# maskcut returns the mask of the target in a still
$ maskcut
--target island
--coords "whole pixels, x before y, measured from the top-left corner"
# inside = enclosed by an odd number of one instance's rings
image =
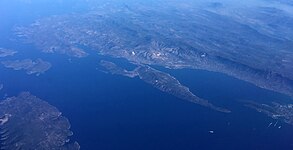
[[[3,57],[12,56],[16,54],[17,52],[17,51],[9,49],[1,48],[0,49],[0,58]]]
[[[250,108],[251,108],[272,118],[279,121],[282,121],[288,124],[293,125],[293,104],[280,104],[276,102],[272,102],[270,105],[266,104],[262,104],[251,101],[247,101],[245,105]]]
[[[30,75],[32,74],[36,74],[36,76],[40,76],[39,75],[44,73],[51,68],[52,65],[50,63],[39,58],[34,61],[30,59],[19,60],[11,61],[2,61],[1,63],[7,68],[11,68],[15,70],[22,70],[26,71],[26,73]]]
[[[227,109],[215,106],[207,101],[194,95],[189,89],[189,88],[183,85],[174,77],[164,72],[160,71],[148,66],[142,65],[137,66],[133,71],[129,71],[118,66],[115,63],[104,60],[100,62],[100,65],[106,69],[109,73],[114,74],[121,75],[133,78],[138,77],[145,82],[151,85],[155,88],[161,91],[175,96],[181,99],[210,108],[211,109],[222,112],[228,113],[231,112]]]
[[[16,97],[11,97],[4,100],[0,102],[0,129],[1,145],[1,149],[8,150],[13,150],[22,149],[26,150],[30,149],[47,150],[51,149],[60,150],[79,150],[80,148],[79,143],[72,141],[70,141],[68,137],[69,137],[73,134],[70,130],[70,124],[67,118],[61,115],[62,113],[55,107],[49,104],[45,101],[27,92],[24,92]]]

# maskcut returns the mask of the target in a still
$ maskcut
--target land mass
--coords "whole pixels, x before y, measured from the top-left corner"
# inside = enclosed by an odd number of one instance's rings
[[[0,48],[0,58],[3,57],[12,56],[16,54],[17,52],[18,51],[8,49]]]
[[[96,51],[98,55],[108,56],[114,58],[122,58],[137,64],[162,66],[166,68],[177,69],[186,68],[195,69],[199,69],[222,73],[250,83],[256,86],[284,94],[293,97],[293,54],[292,50],[293,46],[293,37],[288,34],[292,32],[292,27],[288,25],[293,23],[292,17],[284,10],[280,8],[268,8],[266,3],[260,6],[253,6],[246,7],[244,12],[242,4],[234,7],[229,7],[221,3],[203,3],[196,6],[191,4],[188,8],[180,2],[171,2],[167,4],[160,1],[155,4],[149,5],[145,5],[139,2],[135,2],[130,5],[123,4],[111,5],[105,5],[98,8],[89,13],[64,15],[50,17],[38,20],[29,26],[16,28],[15,33],[21,39],[27,42],[35,44],[38,48],[44,52],[56,52],[70,56],[81,57],[88,53],[87,51]],[[280,18],[286,19],[289,23],[276,24]],[[238,6],[240,14],[231,14]],[[268,15],[272,16],[272,20],[263,19]],[[266,26],[265,30],[259,27],[261,25]],[[281,28],[285,30],[278,30]]]
[[[282,121],[288,124],[289,124],[293,125],[293,104],[282,104],[284,105],[275,102],[271,102],[273,103],[269,105],[267,104],[262,104],[251,101],[247,101],[249,102],[246,102],[246,106],[253,109],[270,117],[274,119]]]
[[[113,74],[116,74],[125,76],[133,78],[134,77],[138,77],[145,82],[151,85],[155,88],[161,91],[172,95],[181,99],[210,108],[214,110],[222,112],[229,113],[230,111],[224,108],[217,107],[210,103],[208,101],[198,97],[191,92],[188,87],[187,87],[183,85],[174,77],[169,74],[166,73],[155,69],[149,66],[144,65],[140,65],[132,71],[129,71],[118,66],[112,62],[106,61],[101,61],[100,64],[102,66],[109,72]]]
[[[61,112],[55,107],[49,104],[43,100],[36,97],[27,92],[25,92],[18,95],[20,96],[8,98],[0,102],[0,129],[1,145],[1,149],[6,150],[13,150],[22,149],[26,150],[31,149],[47,150],[51,149],[66,150],[76,150],[80,149],[79,143],[75,142],[70,142],[68,138],[73,134],[70,130],[70,124],[67,118],[61,115]]]
[[[2,61],[1,63],[7,68],[11,68],[15,70],[25,70],[27,74],[31,75],[32,74],[36,74],[38,77],[41,74],[45,73],[46,71],[50,69],[52,65],[50,63],[39,58],[34,61],[30,59],[19,60],[11,61]]]

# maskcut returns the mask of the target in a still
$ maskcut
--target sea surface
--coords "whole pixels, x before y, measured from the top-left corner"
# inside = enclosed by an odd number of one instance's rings
[[[17,44],[17,49],[21,51],[12,59],[41,58],[52,63],[52,68],[47,72],[39,76],[26,75],[24,71],[16,71],[0,67],[1,74],[0,79],[4,84],[4,88],[1,92],[1,97],[17,95],[20,91],[28,91],[55,106],[70,120],[74,134],[73,138],[78,141],[83,149],[89,149],[120,150],[124,149],[133,150],[160,150],[164,149],[173,150],[184,150],[199,149],[203,150],[214,149],[237,149],[241,150],[254,149],[264,149],[268,150],[279,149],[292,149],[292,126],[279,122],[276,127],[267,128],[268,124],[276,121],[264,115],[243,106],[242,100],[254,100],[260,102],[268,102],[288,98],[276,93],[261,89],[247,83],[222,74],[198,70],[164,70],[176,77],[193,92],[197,95],[208,100],[213,103],[231,109],[232,113],[228,114],[217,112],[204,107],[181,100],[155,89],[137,78],[134,79],[116,75],[107,74],[98,70],[98,62],[102,59],[109,59],[93,54],[86,58],[78,59],[56,54],[43,54],[29,45]],[[110,60],[118,62],[124,63],[123,60]]]
[[[11,19],[11,23],[2,24],[0,36],[0,47],[11,48],[20,52],[16,55],[2,60],[31,59],[41,58],[52,63],[52,68],[41,76],[28,75],[23,71],[16,71],[0,66],[0,82],[4,83],[4,88],[0,92],[1,99],[16,95],[23,91],[28,91],[55,106],[69,119],[72,125],[71,129],[74,133],[73,140],[78,141],[82,149],[89,150],[97,149],[102,150],[190,150],[198,149],[203,150],[221,149],[230,150],[255,150],[259,149],[272,150],[293,150],[293,127],[279,121],[275,127],[267,127],[271,122],[276,123],[276,121],[254,110],[244,107],[242,101],[251,100],[262,103],[277,100],[290,101],[288,97],[272,92],[258,88],[248,83],[222,74],[198,70],[183,69],[179,70],[172,70],[156,67],[175,76],[182,84],[187,86],[198,96],[204,98],[217,105],[228,108],[233,112],[228,114],[214,111],[204,107],[181,100],[158,90],[138,79],[109,74],[99,71],[98,66],[99,61],[104,59],[128,65],[124,60],[112,59],[103,56],[99,56],[92,52],[88,57],[79,59],[57,54],[44,54],[31,45],[23,44],[14,40],[11,30],[15,22],[12,16],[4,16]],[[37,15],[17,23],[22,24],[35,19]]]

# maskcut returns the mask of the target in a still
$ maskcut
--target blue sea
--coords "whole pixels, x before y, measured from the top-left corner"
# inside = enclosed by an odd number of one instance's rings
[[[0,91],[0,97],[9,96],[14,96],[23,91],[28,91],[55,106],[71,121],[71,129],[74,133],[72,139],[78,141],[82,149],[91,150],[196,150],[293,150],[293,127],[279,121],[277,125],[283,128],[272,127],[268,128],[269,123],[276,121],[254,110],[244,107],[241,101],[246,100],[253,100],[261,103],[279,100],[289,101],[288,97],[269,91],[261,89],[243,81],[221,74],[207,71],[186,69],[174,70],[159,68],[175,76],[184,85],[189,86],[190,90],[200,97],[204,98],[217,105],[229,108],[233,112],[228,114],[217,112],[198,105],[187,102],[162,92],[145,83],[137,78],[131,78],[103,73],[98,68],[99,61],[104,59],[126,64],[124,60],[109,58],[92,54],[85,58],[79,59],[57,54],[46,54],[42,53],[32,45],[14,41],[11,31],[14,23],[25,24],[37,18],[39,14],[21,21],[8,15],[4,16],[11,19],[11,23],[2,24],[0,32],[0,47],[11,48],[20,52],[9,59],[41,58],[52,63],[52,68],[47,72],[39,76],[26,75],[24,71],[16,71],[0,66],[0,80],[4,85],[4,89]]]

